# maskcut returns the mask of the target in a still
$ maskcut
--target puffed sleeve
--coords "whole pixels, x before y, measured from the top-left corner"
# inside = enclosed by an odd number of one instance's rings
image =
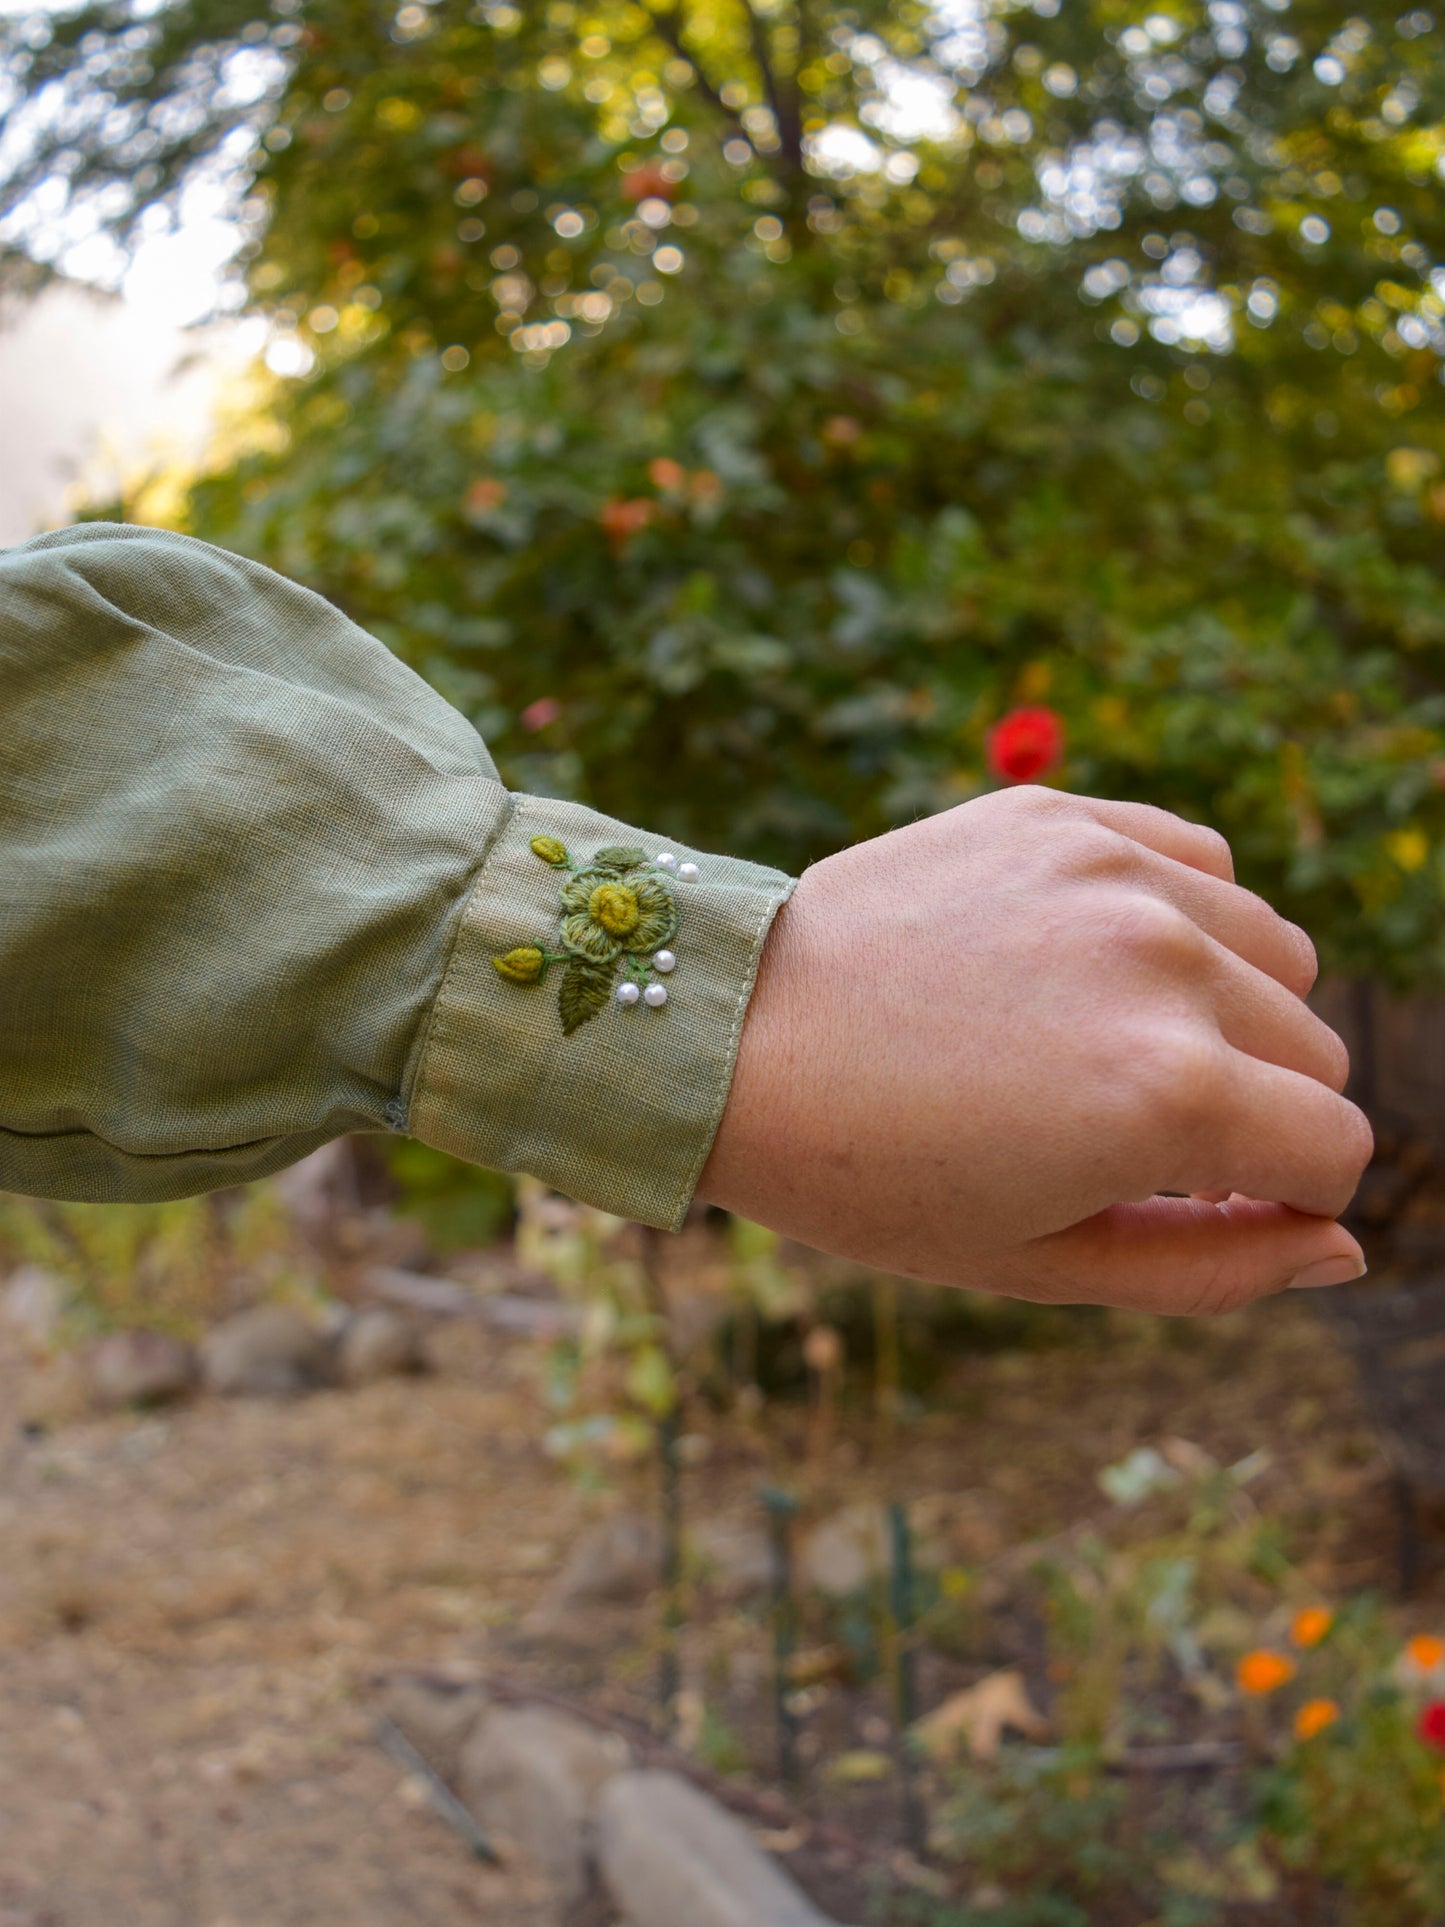
[[[0,553],[0,1190],[69,1199],[153,1201],[261,1177],[346,1131],[397,1130],[490,1168],[531,1172],[570,1196],[658,1226],[680,1223],[721,1117],[763,940],[791,881],[776,871],[671,844],[579,805],[508,792],[472,725],[387,650],[319,597],[260,566],[181,535],[90,523]]]

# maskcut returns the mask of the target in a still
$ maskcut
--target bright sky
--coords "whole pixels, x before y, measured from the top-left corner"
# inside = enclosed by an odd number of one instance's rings
[[[97,490],[155,464],[166,455],[195,454],[204,446],[219,388],[259,345],[253,325],[230,322],[187,333],[182,323],[206,305],[197,296],[206,272],[204,250],[191,257],[182,249],[152,263],[123,298],[105,298],[70,288],[56,289],[0,326],[0,421],[4,426],[5,461],[0,464],[0,547],[67,518],[67,492],[78,483]]]

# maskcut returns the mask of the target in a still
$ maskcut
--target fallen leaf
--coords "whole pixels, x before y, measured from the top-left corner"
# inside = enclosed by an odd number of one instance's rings
[[[870,1749],[856,1749],[839,1754],[828,1763],[825,1775],[831,1783],[839,1785],[855,1785],[879,1781],[890,1776],[894,1769],[894,1761],[888,1754]]]
[[[1023,1677],[1017,1670],[1007,1669],[990,1674],[972,1686],[951,1696],[912,1727],[913,1734],[932,1759],[941,1760],[954,1756],[963,1743],[973,1758],[987,1762],[996,1758],[1004,1731],[1013,1730],[1032,1740],[1044,1736],[1048,1724],[1030,1701]]]

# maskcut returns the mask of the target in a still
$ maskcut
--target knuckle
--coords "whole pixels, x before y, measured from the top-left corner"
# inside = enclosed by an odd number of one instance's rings
[[[1329,1064],[1328,1079],[1329,1086],[1338,1094],[1343,1092],[1348,1082],[1351,1068],[1349,1052],[1343,1040],[1327,1025],[1320,1023],[1322,1051]]]
[[[1318,978],[1319,968],[1318,952],[1313,941],[1305,930],[1292,922],[1285,922],[1285,929],[1297,953],[1299,976],[1302,994],[1313,988]]]
[[[1134,1039],[1129,1061],[1139,1125],[1159,1140],[1174,1144],[1190,1138],[1214,1118],[1221,1086],[1222,1054],[1219,1044],[1201,1029],[1184,1023],[1158,1027]]]
[[[1218,866],[1232,879],[1234,873],[1234,864],[1232,848],[1228,840],[1222,833],[1208,825],[1195,825],[1195,829],[1203,847]]]
[[[1373,1159],[1375,1147],[1373,1130],[1364,1112],[1357,1106],[1347,1100],[1341,1100],[1343,1109],[1342,1124],[1342,1151],[1348,1167],[1354,1171],[1357,1179]]]
[[[1273,1286],[1261,1280],[1242,1279],[1221,1264],[1196,1286],[1189,1303],[1180,1307],[1181,1312],[1192,1318],[1219,1318],[1239,1309],[1272,1290]]]
[[[1105,911],[1110,943],[1126,956],[1156,969],[1162,964],[1176,966],[1197,956],[1201,937],[1197,927],[1184,912],[1162,898],[1140,891],[1117,897]]]
[[[992,799],[997,807],[1024,817],[1057,817],[1065,812],[1070,800],[1058,792],[1041,785],[1032,783],[1019,783],[1007,789],[995,792]]]
[[[1138,867],[1139,846],[1117,832],[1091,819],[1084,818],[1068,826],[1068,834],[1058,840],[1058,854],[1061,865],[1074,875],[1086,877],[1121,876]]]

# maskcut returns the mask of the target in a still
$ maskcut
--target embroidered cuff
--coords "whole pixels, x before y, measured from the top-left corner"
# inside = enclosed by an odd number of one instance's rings
[[[583,806],[519,795],[491,847],[460,921],[448,966],[418,1053],[407,1127],[418,1138],[478,1164],[532,1173],[569,1196],[650,1225],[679,1227],[715,1135],[729,1091],[742,1024],[766,932],[794,883],[778,871],[649,839]]]

